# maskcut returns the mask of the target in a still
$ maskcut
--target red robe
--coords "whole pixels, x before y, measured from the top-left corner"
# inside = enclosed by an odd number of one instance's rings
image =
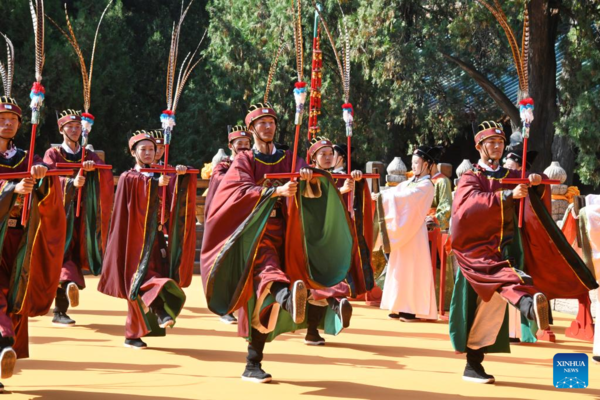
[[[175,319],[185,304],[185,295],[180,288],[189,285],[193,268],[193,255],[195,251],[195,220],[194,216],[196,185],[196,177],[192,175],[184,175],[171,179],[166,199],[172,199],[169,216],[169,226],[170,238],[168,248],[165,242],[164,231],[159,225],[161,187],[159,189],[157,179],[146,176],[134,170],[130,170],[121,175],[117,189],[113,214],[101,279],[98,288],[100,292],[115,297],[127,299],[129,309],[126,326],[126,337],[131,339],[149,335],[165,335],[164,330],[157,327],[155,315],[146,311],[159,298],[164,302],[166,311]]]
[[[305,251],[304,236],[311,233],[306,231],[300,216],[304,212],[311,214],[310,210],[302,211],[311,205],[303,205],[299,190],[297,196],[289,201],[283,198],[271,198],[275,188],[284,182],[264,180],[265,173],[291,172],[292,152],[279,150],[270,156],[246,150],[238,154],[222,180],[212,200],[206,219],[201,258],[202,277],[209,310],[222,315],[241,309],[237,333],[247,338],[250,334],[248,301],[255,298],[262,299],[273,282],[289,283],[298,279],[303,279],[309,288],[323,288],[333,286],[342,280],[349,266],[342,267],[333,265],[328,268],[335,272],[317,268],[317,278],[311,277],[308,265],[315,266]],[[331,197],[333,205],[337,204],[339,210],[343,210],[339,193],[335,189],[335,197]],[[305,166],[304,160],[298,159],[295,171]],[[343,237],[343,225],[338,236]],[[331,254],[335,254],[336,248],[331,248]]]
[[[114,197],[114,186],[113,175],[110,170],[96,170],[85,173],[86,183],[82,190],[80,217],[76,217],[77,198],[79,190],[73,186],[75,176],[60,178],[63,190],[63,201],[67,218],[67,241],[61,273],[60,282],[74,282],[81,288],[85,287],[83,275],[83,270],[89,270],[95,275],[99,275],[106,244]],[[61,147],[54,147],[47,150],[44,156],[44,162],[51,168],[57,168],[56,163],[81,163],[81,150],[76,154],[69,154]],[[105,164],[94,152],[86,151],[86,161],[92,161],[100,165]],[[88,198],[92,195],[96,198]]]
[[[489,301],[495,290],[515,305],[523,295],[541,291],[550,299],[576,297],[596,287],[596,282],[583,262],[570,246],[549,214],[551,193],[548,187],[541,186],[532,188],[525,204],[525,213],[521,235],[524,267],[519,260],[507,257],[503,250],[513,239],[515,232],[514,218],[517,202],[512,200],[512,190],[516,186],[499,183],[501,178],[520,178],[520,172],[501,168],[496,173],[486,172],[479,165],[475,171],[467,171],[460,179],[453,202],[452,225],[452,248],[464,276],[478,295],[485,301]],[[533,279],[533,285],[526,284],[513,268],[526,271]]]
[[[226,161],[221,161],[213,170],[210,179],[207,193],[205,199],[205,205],[204,212],[205,220],[209,213],[210,207],[212,203],[212,200],[222,180],[226,173],[229,169],[231,165],[231,159]]]
[[[62,192],[59,177],[47,177],[40,181],[32,193],[33,198],[28,225],[24,228],[20,226],[22,207],[24,196],[14,194],[14,189],[20,180],[0,180],[0,246],[1,250],[0,273],[0,333],[4,337],[13,337],[15,341],[13,347],[19,358],[28,358],[28,347],[27,317],[45,315],[53,302],[58,284],[65,243],[66,218],[62,204]],[[27,153],[19,149],[11,159],[0,158],[0,173],[22,172],[27,171]],[[34,160],[35,165],[41,164],[41,159],[35,155]]]
[[[351,290],[351,297],[357,297],[362,296],[374,288],[374,282],[373,269],[371,265],[371,257],[373,245],[373,214],[371,196],[368,185],[365,180],[356,181],[353,199],[354,217],[352,221],[353,234],[356,238],[352,252],[353,256],[353,262],[350,274],[348,276],[348,280]],[[337,187],[341,189],[345,183],[345,179],[335,179],[335,172],[331,177],[333,177]],[[351,199],[348,192],[343,196],[346,206]]]

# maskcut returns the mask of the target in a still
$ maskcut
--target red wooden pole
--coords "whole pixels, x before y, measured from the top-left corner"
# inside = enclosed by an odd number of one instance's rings
[[[161,225],[164,225],[165,223],[166,200],[167,192],[167,186],[163,186],[162,196],[161,217]],[[165,154],[164,156],[165,160],[164,162],[165,166],[168,166],[169,148],[170,145],[167,142],[165,145]]]
[[[31,169],[33,165],[34,150],[35,146],[35,141],[37,129],[38,124],[33,124],[32,127],[30,143],[28,158],[28,172],[31,173]],[[26,226],[28,220],[29,214],[29,207],[30,209],[32,199],[31,194],[26,194],[24,201],[24,207],[22,211],[21,222],[22,226]]]
[[[78,194],[76,212],[76,217],[80,217],[80,211],[81,203],[82,191],[83,187],[78,188]],[[82,166],[85,160],[85,147],[82,146]],[[81,168],[78,173],[78,176],[82,176],[84,172],[83,173],[83,168]]]
[[[524,179],[526,178],[527,152],[528,143],[528,139],[525,135],[524,139],[523,144],[522,170],[521,168],[521,178]],[[518,228],[522,228],[523,217],[524,213],[524,208],[525,200],[523,197],[520,201],[519,217]]]

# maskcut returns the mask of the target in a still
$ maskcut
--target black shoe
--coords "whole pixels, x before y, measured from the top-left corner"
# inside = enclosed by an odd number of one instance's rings
[[[0,353],[0,379],[7,379],[12,377],[17,358],[16,352],[14,351],[12,347],[5,347]]]
[[[175,322],[171,316],[163,309],[165,308],[154,309],[153,311],[156,315],[159,326],[161,328],[173,327]]]
[[[220,317],[220,321],[226,324],[237,324],[238,321],[237,320],[233,314],[227,314]]]
[[[248,363],[244,372],[241,377],[243,381],[248,381],[256,383],[266,383],[271,382],[272,376],[264,371],[261,367],[261,363]]]
[[[69,303],[69,307],[77,307],[79,304],[79,290],[76,284],[72,282],[71,282],[66,286],[65,290],[67,299]]]
[[[62,312],[56,312],[55,311],[54,316],[52,321],[53,325],[65,327],[75,326],[75,321],[70,318],[66,313]]]
[[[343,328],[349,327],[352,314],[352,306],[349,301],[345,297],[338,301],[338,300],[334,298],[328,298],[327,300],[329,305],[336,314],[342,323]]]
[[[533,307],[535,315],[535,319],[539,330],[545,330],[549,328],[549,306],[548,301],[545,295],[541,293],[536,293],[533,297]]]
[[[463,380],[476,383],[489,384],[496,382],[494,376],[487,374],[484,369],[481,363],[467,363],[464,372],[463,376]]]
[[[391,319],[399,319],[400,317],[401,316],[397,313],[390,313],[389,315],[388,313],[388,318]]]
[[[311,346],[320,346],[325,345],[325,339],[321,337],[318,332],[314,333],[307,333],[304,340],[304,343]]]
[[[127,339],[127,337],[123,345],[126,347],[136,349],[143,349],[147,348],[147,344],[140,339]]]
[[[4,386],[1,382],[0,385],[0,393],[4,393]]]
[[[416,318],[416,315],[414,314],[400,312],[399,315],[400,320],[403,322],[418,322],[422,320],[420,318]]]
[[[596,364],[600,364],[600,356],[593,356],[592,359],[592,361]]]
[[[519,343],[521,342],[519,338],[515,338],[509,337],[509,342],[512,343]]]

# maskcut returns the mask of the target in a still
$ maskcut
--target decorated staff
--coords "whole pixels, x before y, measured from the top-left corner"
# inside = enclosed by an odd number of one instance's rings
[[[65,243],[65,218],[59,181],[42,162],[41,158],[16,146],[15,139],[22,124],[22,111],[11,92],[14,70],[13,45],[3,34],[8,52],[7,63],[0,62],[0,71],[4,92],[0,99],[0,263],[0,308],[0,380],[12,377],[16,358],[28,358],[28,317],[44,315],[48,312],[56,290]],[[20,224],[26,206],[30,207],[31,216],[25,225]],[[24,204],[25,196],[32,200]],[[31,156],[30,167],[26,160]],[[4,387],[0,382],[0,393]]]
[[[88,143],[88,137],[94,123],[95,117],[89,112],[91,101],[91,88],[94,57],[99,30],[100,26],[107,11],[114,0],[110,0],[103,12],[97,26],[93,44],[88,73],[83,55],[77,40],[67,12],[67,6],[65,3],[65,16],[69,32],[68,34],[53,20],[49,16],[48,18],[66,38],[74,50],[79,60],[83,83],[84,111],[81,115],[82,132],[81,137],[82,142],[81,145],[82,148],[81,163],[76,164],[70,163],[58,163],[56,167],[63,168],[80,168],[77,176],[83,176],[84,172],[83,166],[86,156],[86,147]],[[82,192],[83,187],[79,187],[77,196],[76,217],[80,216]],[[94,165],[93,169],[104,169],[108,170],[112,169],[112,165]]]
[[[32,118],[31,122],[32,126],[30,144],[28,158],[28,171],[30,171],[33,164],[33,160],[37,127],[39,123],[40,113],[45,96],[45,90],[41,83],[42,79],[42,72],[45,60],[44,47],[44,7],[43,0],[35,0],[35,3],[30,0],[30,8],[33,24],[35,43],[35,82],[33,83],[30,95],[31,100],[30,107],[32,111]],[[26,194],[24,203],[24,207],[22,215],[21,224],[26,225],[28,218],[31,196]]]
[[[315,11],[313,37],[313,43],[311,83],[311,87],[309,109],[308,132],[308,141],[310,142],[316,139],[317,136],[320,132],[320,128],[318,125],[318,117],[321,113],[321,99],[322,73],[323,60],[322,59],[322,52],[320,48],[320,36],[319,15],[317,11]],[[321,5],[317,2],[316,6],[320,11]],[[311,162],[308,158],[306,162]]]
[[[306,82],[303,81],[303,45],[302,32],[301,9],[301,0],[296,0],[297,7],[294,11],[294,37],[297,68],[297,80],[293,92],[296,105],[295,120],[295,135],[293,152],[292,167],[291,173],[294,173],[296,164],[298,148],[298,143],[302,118],[304,111],[304,107],[307,94],[306,87]]]
[[[169,167],[168,168],[169,149],[173,127],[176,125],[175,120],[175,114],[178,103],[186,83],[194,69],[202,59],[194,60],[199,48],[203,41],[206,34],[206,30],[197,47],[193,53],[188,53],[181,66],[175,86],[175,76],[177,72],[177,60],[181,26],[193,1],[192,0],[185,9],[182,0],[182,11],[178,23],[174,25],[171,38],[171,44],[168,61],[166,91],[167,108],[162,113],[160,117],[161,123],[164,130],[165,149],[164,158],[164,167],[160,171],[156,170],[151,172],[168,173]],[[165,221],[165,214],[166,202],[163,200],[161,211],[161,224],[164,225]],[[163,187],[162,194],[164,199],[166,198],[167,188]],[[172,168],[173,172],[176,170]]]
[[[352,104],[349,101],[350,79],[350,55],[349,36],[345,20],[345,16],[342,11],[343,19],[342,17],[344,32],[344,42],[342,48],[342,61],[340,61],[333,39],[326,23],[321,17],[327,35],[333,49],[341,78],[344,96],[344,102],[342,105],[342,116],[346,126],[347,148],[347,174],[351,175],[351,143],[353,132],[353,119],[354,113]],[[348,211],[354,216],[353,200],[354,194],[353,189],[349,194]],[[319,5],[315,5],[316,12],[320,15]]]
[[[533,114],[534,104],[533,100],[528,95],[528,58],[530,37],[529,30],[529,19],[527,7],[524,10],[524,20],[521,49],[520,49],[514,32],[508,23],[507,18],[498,1],[494,0],[494,7],[483,0],[475,0],[488,9],[501,26],[504,31],[511,48],[513,59],[519,82],[519,96],[522,100],[520,102],[520,115],[524,130],[523,137],[523,165],[526,165],[526,157],[530,126],[534,118]],[[523,167],[520,179],[511,178],[502,180],[503,183],[512,184],[529,184],[529,180],[526,177],[526,169]],[[524,208],[524,200],[521,200],[518,227],[522,227]],[[554,180],[542,180],[541,184],[558,184],[561,182]]]

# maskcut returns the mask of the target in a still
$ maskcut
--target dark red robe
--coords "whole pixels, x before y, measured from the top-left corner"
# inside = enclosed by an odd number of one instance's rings
[[[496,172],[488,172],[477,166],[475,171],[467,171],[460,179],[453,202],[452,223],[452,248],[464,276],[478,295],[487,302],[496,291],[515,305],[523,295],[542,291],[549,299],[560,298],[574,298],[596,287],[596,282],[583,262],[570,246],[549,214],[551,194],[549,187],[540,186],[531,188],[529,195],[526,199],[523,226],[520,231],[523,250],[523,265],[519,265],[519,260],[506,256],[502,250],[513,240],[515,232],[514,218],[517,202],[512,200],[512,190],[516,186],[499,183],[501,178],[520,178],[520,172],[501,168]],[[515,272],[515,268],[526,271],[533,279],[533,285],[529,285]]]
[[[39,181],[32,194],[33,200],[27,227],[21,227],[20,222],[24,196],[15,194],[14,189],[20,180],[0,180],[0,246],[1,250],[0,273],[0,334],[5,337],[13,337],[15,341],[13,347],[19,358],[28,358],[28,340],[27,317],[46,315],[54,299],[59,278],[65,243],[66,218],[62,204],[62,192],[59,177],[47,177]],[[27,152],[19,149],[11,159],[0,158],[0,173],[21,172],[27,171]],[[42,164],[41,159],[35,155],[34,165]]]
[[[298,279],[303,279],[309,288],[323,288],[332,286],[342,281],[350,265],[321,265],[320,261],[326,262],[328,256],[337,256],[336,246],[330,247],[330,253],[316,260],[310,258],[311,242],[307,245],[304,238],[312,234],[312,228],[320,230],[325,219],[311,222],[307,227],[304,223],[316,213],[311,207],[325,208],[313,202],[304,200],[300,194],[305,183],[301,182],[297,196],[289,200],[272,197],[275,188],[284,182],[263,179],[266,173],[291,172],[292,152],[277,150],[273,155],[266,155],[251,151],[244,151],[238,154],[222,180],[212,200],[206,219],[201,258],[202,277],[209,309],[221,316],[241,308],[238,329],[240,336],[250,337],[250,326],[248,304],[251,299],[262,297],[273,282],[289,283]],[[326,187],[334,188],[331,178],[323,184],[326,195],[321,201],[330,199],[332,207],[342,211],[342,218],[337,223],[346,224],[349,236],[349,223],[337,189],[332,192]],[[300,158],[294,170],[298,171],[307,164]],[[344,225],[340,225],[339,238],[344,237]]]
[[[82,189],[82,194],[80,216],[76,217],[77,200],[79,189],[73,185],[75,176],[60,178],[63,190],[63,201],[67,218],[66,245],[60,278],[60,282],[75,282],[80,289],[85,287],[85,282],[83,276],[83,270],[88,270],[95,275],[99,275],[101,271],[102,261],[106,245],[110,220],[114,198],[114,186],[113,175],[110,170],[96,170],[85,173],[86,183]],[[69,154],[61,147],[54,147],[47,150],[44,156],[44,163],[55,169],[57,163],[81,163],[81,150],[75,154]],[[92,161],[100,165],[105,164],[94,152],[86,151],[86,161]],[[76,175],[79,170],[75,170]]]
[[[226,161],[221,161],[213,170],[211,174],[207,193],[205,199],[205,205],[204,212],[205,220],[209,213],[210,207],[212,203],[212,200],[222,180],[226,173],[229,169],[231,165],[231,159]]]
[[[100,292],[115,297],[127,299],[129,309],[126,325],[126,337],[132,339],[149,335],[164,335],[165,331],[159,328],[153,313],[148,312],[148,308],[157,300],[162,302],[166,311],[176,320],[185,302],[185,295],[180,288],[189,285],[193,268],[193,255],[195,251],[195,208],[196,176],[184,175],[171,179],[167,196],[170,201],[169,226],[170,238],[168,247],[165,240],[164,230],[159,224],[162,189],[158,187],[158,180],[131,169],[121,175],[117,189],[114,208],[102,273],[98,288]]]

